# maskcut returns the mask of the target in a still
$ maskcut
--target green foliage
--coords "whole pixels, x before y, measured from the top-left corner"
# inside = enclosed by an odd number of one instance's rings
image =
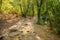
[[[53,15],[55,15],[56,25],[56,29],[58,33],[59,35],[60,33],[60,15],[59,17],[60,13],[60,8],[59,10],[60,6],[59,3],[55,8],[55,12],[57,12]]]
[[[37,23],[42,25],[43,23],[44,25],[45,21],[49,23],[51,28],[52,29],[56,31],[58,33],[60,33],[60,1],[56,0],[0,0],[0,9],[2,9],[2,11],[7,11],[8,12],[10,10],[17,12],[17,14],[19,14],[20,16],[20,14],[24,16],[24,17],[29,16],[37,16]]]
[[[49,20],[48,20],[50,24],[51,29],[53,29],[56,33],[60,34],[60,15],[59,17],[60,13],[60,6],[58,1],[56,0],[50,0],[50,2],[49,0],[47,4],[48,8],[46,9],[50,10],[48,12],[49,16]]]

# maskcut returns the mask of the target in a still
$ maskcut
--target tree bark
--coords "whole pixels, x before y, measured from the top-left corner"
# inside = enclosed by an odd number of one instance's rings
[[[36,0],[37,6],[38,7],[37,10],[37,15],[38,17],[37,24],[40,24],[41,18],[40,19],[41,14],[40,16],[41,12],[40,14],[42,4],[43,2],[43,0]]]

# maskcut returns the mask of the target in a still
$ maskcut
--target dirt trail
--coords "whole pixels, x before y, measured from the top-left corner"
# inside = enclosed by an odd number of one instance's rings
[[[49,27],[45,26],[47,25],[41,26],[36,24],[35,21],[36,21],[35,18],[28,18],[24,19],[24,18],[14,23],[13,21],[14,24],[13,25],[8,27],[8,30],[5,29],[6,33],[5,31],[5,34],[1,34],[4,35],[4,40],[60,40],[56,35],[53,34],[55,33],[51,33],[49,29]],[[3,23],[3,25],[4,25],[4,24]],[[9,23],[9,25],[10,25],[10,24]],[[1,26],[1,25],[0,24],[0,26]]]

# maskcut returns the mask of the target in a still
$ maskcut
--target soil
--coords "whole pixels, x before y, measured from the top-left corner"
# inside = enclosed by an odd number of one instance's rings
[[[47,25],[42,25],[44,26],[40,25],[37,25],[36,22],[36,17],[30,18],[31,17],[26,18],[20,17],[14,17],[10,19],[5,19],[1,18],[0,21],[0,39],[5,40],[60,40],[60,38],[52,31],[50,29]]]

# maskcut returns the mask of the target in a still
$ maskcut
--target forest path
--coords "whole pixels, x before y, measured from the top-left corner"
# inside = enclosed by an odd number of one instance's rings
[[[20,20],[14,23],[13,21],[14,24],[12,26],[8,27],[7,28],[9,29],[5,29],[3,33],[4,33],[5,37],[4,39],[7,40],[60,40],[57,36],[58,35],[54,35],[54,33],[53,33],[48,29],[50,28],[45,25],[44,26],[38,25],[34,22],[36,22],[36,18],[22,18],[21,20],[19,19]],[[4,25],[4,24],[3,23],[3,25]],[[8,35],[8,36],[7,37],[7,35]],[[10,38],[7,38],[8,37]],[[11,39],[11,37],[12,37],[12,38]]]

